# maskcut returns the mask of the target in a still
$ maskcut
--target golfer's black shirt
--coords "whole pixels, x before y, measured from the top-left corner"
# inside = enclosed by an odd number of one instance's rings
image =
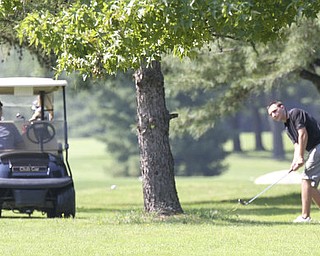
[[[287,133],[289,137],[293,143],[298,143],[298,130],[302,128],[306,128],[308,135],[308,139],[307,143],[306,150],[309,151],[317,145],[320,144],[320,124],[309,114],[305,111],[301,109],[294,108],[289,111],[288,112],[288,118],[285,124],[285,128]]]

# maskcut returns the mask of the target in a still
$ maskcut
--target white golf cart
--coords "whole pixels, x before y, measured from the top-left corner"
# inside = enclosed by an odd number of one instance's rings
[[[61,217],[75,217],[75,193],[71,170],[68,161],[68,145],[66,111],[66,94],[65,89],[68,83],[64,80],[55,80],[48,78],[20,77],[0,78],[0,186],[0,217],[3,209],[31,215],[35,211],[46,213],[48,218]],[[60,96],[59,108],[54,108],[54,99]]]

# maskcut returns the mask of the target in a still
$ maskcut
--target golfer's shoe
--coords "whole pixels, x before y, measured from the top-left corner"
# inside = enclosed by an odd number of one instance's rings
[[[305,218],[301,216],[298,217],[292,222],[297,223],[310,223],[312,219],[309,217]]]

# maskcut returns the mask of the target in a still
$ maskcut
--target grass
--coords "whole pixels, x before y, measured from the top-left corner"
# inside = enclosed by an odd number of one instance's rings
[[[249,206],[237,205],[237,198],[249,199],[264,189],[266,185],[254,185],[253,180],[261,174],[276,170],[287,169],[290,161],[275,161],[270,158],[268,152],[255,153],[251,151],[250,135],[244,135],[247,142],[244,154],[231,154],[228,158],[229,168],[226,173],[218,177],[194,177],[190,178],[180,177],[176,178],[176,182],[179,198],[185,213],[180,215],[164,218],[148,215],[143,212],[143,203],[141,181],[135,178],[112,178],[108,173],[107,165],[108,157],[104,152],[104,146],[91,139],[74,139],[70,141],[70,162],[75,180],[77,199],[77,215],[75,219],[48,219],[39,213],[33,214],[31,218],[27,216],[4,211],[0,224],[0,247],[2,255],[149,255],[316,255],[316,245],[319,240],[318,226],[320,219],[320,213],[313,205],[312,216],[315,221],[313,224],[301,225],[292,224],[292,220],[300,213],[299,185],[277,185],[260,197]],[[116,189],[110,189],[113,184],[117,185]]]

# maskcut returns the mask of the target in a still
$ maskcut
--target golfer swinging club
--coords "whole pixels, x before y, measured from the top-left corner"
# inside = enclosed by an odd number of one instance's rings
[[[311,203],[312,199],[320,209],[320,193],[317,188],[320,180],[320,124],[312,116],[302,109],[294,108],[288,111],[280,101],[274,101],[267,106],[268,113],[273,120],[284,123],[285,129],[294,146],[294,155],[290,170],[296,171],[305,164],[305,169],[302,176],[301,191],[302,214],[293,221],[294,223],[309,222],[311,221],[310,213]],[[304,154],[306,150],[308,153],[308,157],[306,161],[304,159]]]

